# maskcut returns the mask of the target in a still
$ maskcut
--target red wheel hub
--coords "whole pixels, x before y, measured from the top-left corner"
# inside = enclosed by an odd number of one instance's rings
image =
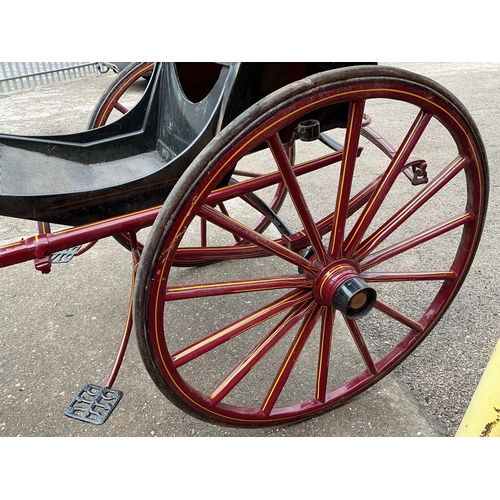
[[[370,311],[374,304],[376,299],[376,291],[365,283],[359,276],[359,271],[353,262],[346,259],[342,259],[325,266],[316,278],[313,289],[315,298],[318,304],[326,306],[333,306],[338,310],[351,319],[358,319],[364,316]]]

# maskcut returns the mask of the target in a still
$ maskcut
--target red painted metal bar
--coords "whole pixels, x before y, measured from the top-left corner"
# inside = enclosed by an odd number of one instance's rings
[[[120,346],[112,369],[107,382],[106,383],[106,387],[112,387],[120,369],[130,337],[133,325],[133,300],[135,279],[140,259],[140,252],[138,248],[138,244],[136,234],[135,232],[129,232],[129,241],[131,246],[132,260],[132,280],[128,313],[126,323]]]
[[[218,206],[219,210],[226,216],[230,218],[230,215],[224,203],[219,203]],[[237,243],[241,243],[242,240],[237,234],[233,234],[233,236],[236,244]]]
[[[161,207],[156,207],[131,214],[109,219],[95,223],[65,229],[52,233],[40,234],[0,247],[0,268],[48,256],[53,253],[114,235],[137,230],[152,225]]]
[[[264,257],[269,256],[269,252],[256,246],[251,244],[245,245],[232,245],[213,247],[209,246],[200,248],[201,247],[183,247],[178,249],[174,259],[176,263],[184,265],[191,265],[202,260],[214,260],[237,259]]]
[[[208,243],[207,238],[207,222],[205,218],[201,218],[200,221],[200,245],[202,249],[206,248]]]

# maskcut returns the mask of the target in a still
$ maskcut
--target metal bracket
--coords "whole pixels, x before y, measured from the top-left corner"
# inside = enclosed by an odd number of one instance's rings
[[[428,183],[427,168],[427,163],[422,160],[417,165],[412,165],[413,177],[411,180],[412,185],[419,185]]]

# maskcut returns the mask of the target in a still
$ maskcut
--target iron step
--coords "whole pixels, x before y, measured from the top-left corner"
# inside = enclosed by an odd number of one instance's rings
[[[89,423],[96,424],[100,424],[104,423],[115,408],[123,396],[123,392],[118,390],[107,387],[102,387],[92,384],[86,384],[80,391],[65,411],[65,415],[71,418],[77,419]]]
[[[76,255],[81,248],[81,245],[73,247],[72,248],[60,251],[53,254],[52,255],[51,259],[54,264],[62,263],[66,263],[70,262],[72,258]]]

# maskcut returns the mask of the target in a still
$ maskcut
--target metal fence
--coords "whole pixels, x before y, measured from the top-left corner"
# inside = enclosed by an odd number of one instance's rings
[[[10,92],[12,91],[29,88],[59,81],[77,78],[83,76],[89,76],[98,73],[98,63],[94,62],[0,62],[0,93]]]

